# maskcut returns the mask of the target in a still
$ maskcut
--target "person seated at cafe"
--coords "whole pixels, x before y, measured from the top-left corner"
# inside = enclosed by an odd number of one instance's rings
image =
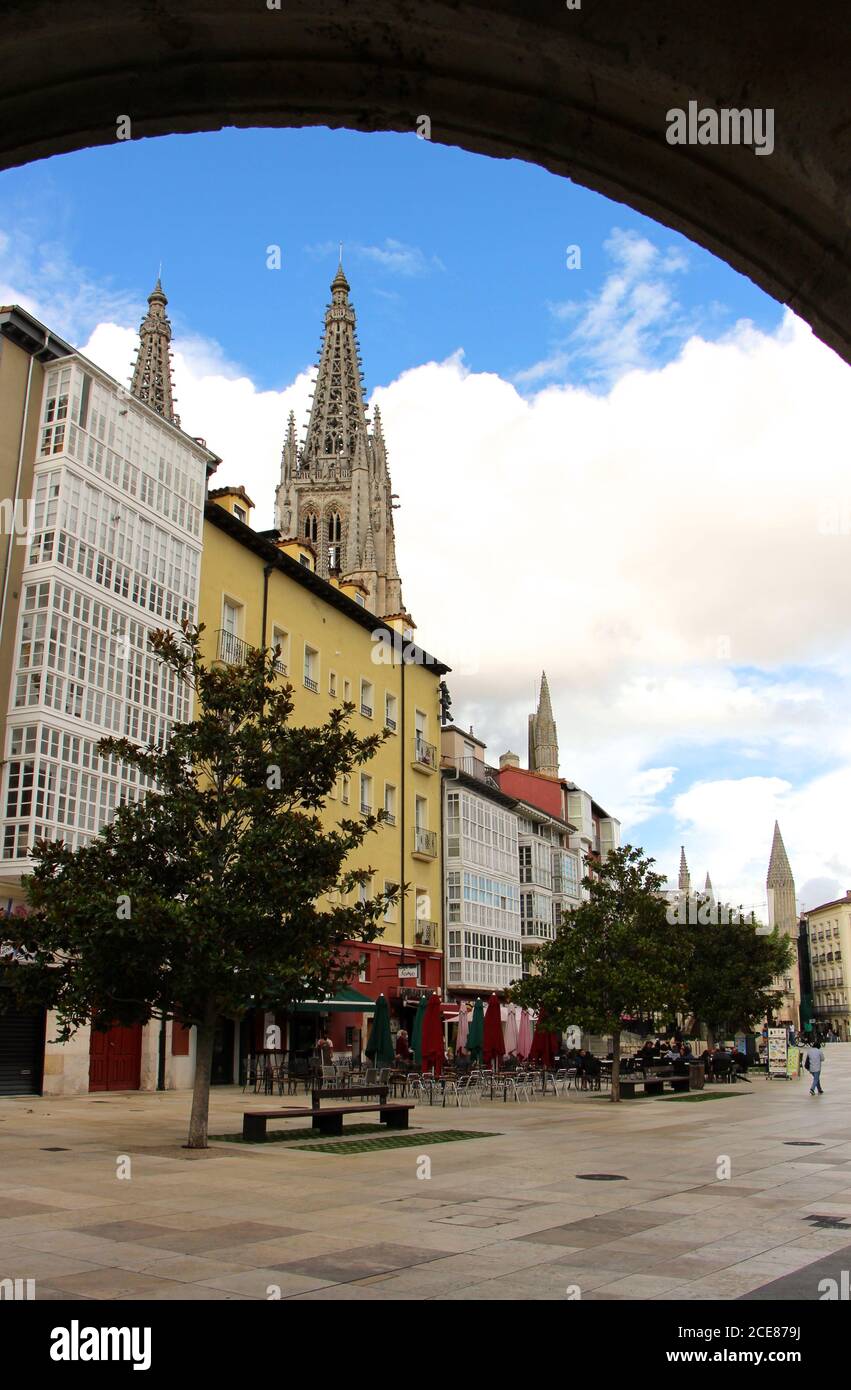
[[[738,1049],[735,1045],[731,1050],[730,1057],[739,1073],[743,1075],[748,1070],[748,1059],[746,1054]]]
[[[679,1050],[676,1055],[672,1063],[672,1071],[674,1075],[683,1076],[689,1075],[688,1061],[683,1050]]]
[[[670,1045],[664,1053],[664,1060],[667,1062],[672,1064],[680,1058],[679,1050],[674,1045]]]
[[[467,1074],[470,1070],[472,1063],[472,1059],[468,1051],[462,1048],[457,1051],[455,1055],[455,1065],[456,1071],[460,1074]]]
[[[681,1054],[687,1062],[691,1062],[695,1060],[690,1044],[686,1040],[681,1049]]]
[[[403,1027],[397,1034],[395,1048],[395,1053],[396,1057],[399,1061],[406,1062],[410,1059],[411,1051],[407,1032]]]

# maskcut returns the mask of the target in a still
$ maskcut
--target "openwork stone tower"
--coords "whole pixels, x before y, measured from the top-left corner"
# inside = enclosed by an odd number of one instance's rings
[[[393,517],[393,498],[379,410],[375,408],[372,427],[367,419],[354,309],[348,299],[349,287],[341,263],[331,284],[332,299],[325,316],[325,327],[305,444],[298,448],[294,414],[290,414],[282,455],[281,480],[276,492],[275,524],[282,537],[309,540],[316,550],[316,571],[323,577],[359,581],[367,591],[366,606],[382,617],[404,612],[396,559]]]
[[[171,323],[165,311],[168,302],[159,277],[148,299],[149,310],[140,327],[140,342],[134,367],[130,389],[132,394],[152,407],[165,419],[179,427],[180,420],[176,413],[172,379],[170,346],[172,334]]]

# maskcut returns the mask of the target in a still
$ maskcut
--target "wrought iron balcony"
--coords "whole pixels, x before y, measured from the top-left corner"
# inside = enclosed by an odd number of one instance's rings
[[[413,853],[421,857],[436,858],[437,854],[437,833],[417,827],[414,832],[414,846]]]
[[[245,663],[248,653],[255,649],[251,645],[227,630],[219,629],[217,633],[216,656],[217,660],[230,665],[240,665]],[[282,660],[275,660],[276,673],[287,676],[287,666]]]
[[[217,645],[216,652],[217,660],[230,665],[240,665],[244,663],[248,654],[252,649],[249,644],[228,630],[220,629],[217,633]]]
[[[418,735],[415,736],[414,761],[417,767],[434,771],[438,765],[437,750],[435,745],[427,742]]]
[[[369,718],[373,718],[373,711],[372,707],[362,701],[360,708],[360,711],[363,716]]]
[[[319,686],[317,682],[305,674],[304,677],[304,685],[306,688],[314,693],[318,693]]]
[[[427,946],[436,946],[438,941],[438,923],[421,919],[417,919],[415,934],[416,944]]]

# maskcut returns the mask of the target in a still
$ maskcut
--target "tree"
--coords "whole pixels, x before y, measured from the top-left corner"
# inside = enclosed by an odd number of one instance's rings
[[[622,1017],[666,1010],[676,1012],[682,1004],[688,955],[688,934],[667,924],[665,902],[659,894],[665,879],[651,869],[654,862],[638,848],[627,845],[610,852],[605,862],[592,865],[582,882],[590,898],[566,913],[554,939],[534,953],[534,973],[512,988],[512,998],[522,1005],[545,1010],[548,1022],[563,1029],[576,1024],[590,1031],[613,1035],[612,1101],[620,1100],[619,1069]]]
[[[152,649],[195,691],[195,720],[175,726],[167,747],[142,747],[124,739],[102,739],[98,752],[139,770],[145,792],[138,801],[124,804],[94,842],[73,852],[61,842],[40,842],[33,848],[37,864],[27,886],[31,913],[17,928],[17,945],[31,955],[31,963],[7,970],[19,997],[58,1010],[62,1042],[87,1021],[104,1028],[114,1021],[127,1025],[167,1017],[197,1028],[197,1054],[188,1147],[206,1148],[214,1030],[218,1015],[244,1012],[251,998],[279,1006],[332,991],[351,977],[352,967],[340,958],[343,941],[373,941],[393,890],[350,906],[344,900],[372,872],[345,870],[346,860],[383,818],[382,812],[326,827],[319,815],[339,776],[370,760],[385,735],[358,738],[348,726],[352,704],[333,710],[322,727],[291,726],[292,690],[275,671],[276,652],[250,650],[242,666],[205,666],[199,654],[200,629],[184,624],[183,637],[162,630],[151,635]]]
[[[770,934],[758,934],[755,922],[732,920],[702,924],[689,934],[691,953],[687,975],[686,1007],[696,1022],[705,1025],[710,1046],[719,1031],[725,1036],[736,1031],[749,1031],[754,1023],[767,1016],[776,1003],[778,978],[786,972],[794,960],[791,940],[774,931]]]

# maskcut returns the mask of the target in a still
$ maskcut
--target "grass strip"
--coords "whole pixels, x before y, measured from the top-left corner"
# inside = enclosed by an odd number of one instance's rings
[[[334,1154],[356,1154],[416,1146],[425,1149],[434,1144],[499,1136],[490,1132],[452,1131],[429,1132],[423,1131],[417,1134],[403,1133],[389,1135],[385,1134],[378,1138],[338,1142],[334,1143],[327,1142],[300,1144],[297,1152],[307,1151]]]
[[[246,1141],[241,1133],[209,1135],[208,1140],[233,1143],[244,1143],[250,1146],[263,1146],[274,1143],[298,1141],[315,1137],[318,1132],[311,1127],[302,1127],[297,1129],[268,1131],[266,1139],[259,1141]],[[362,1134],[385,1133],[385,1127],[379,1124],[352,1124],[344,1126],[344,1134]]]

